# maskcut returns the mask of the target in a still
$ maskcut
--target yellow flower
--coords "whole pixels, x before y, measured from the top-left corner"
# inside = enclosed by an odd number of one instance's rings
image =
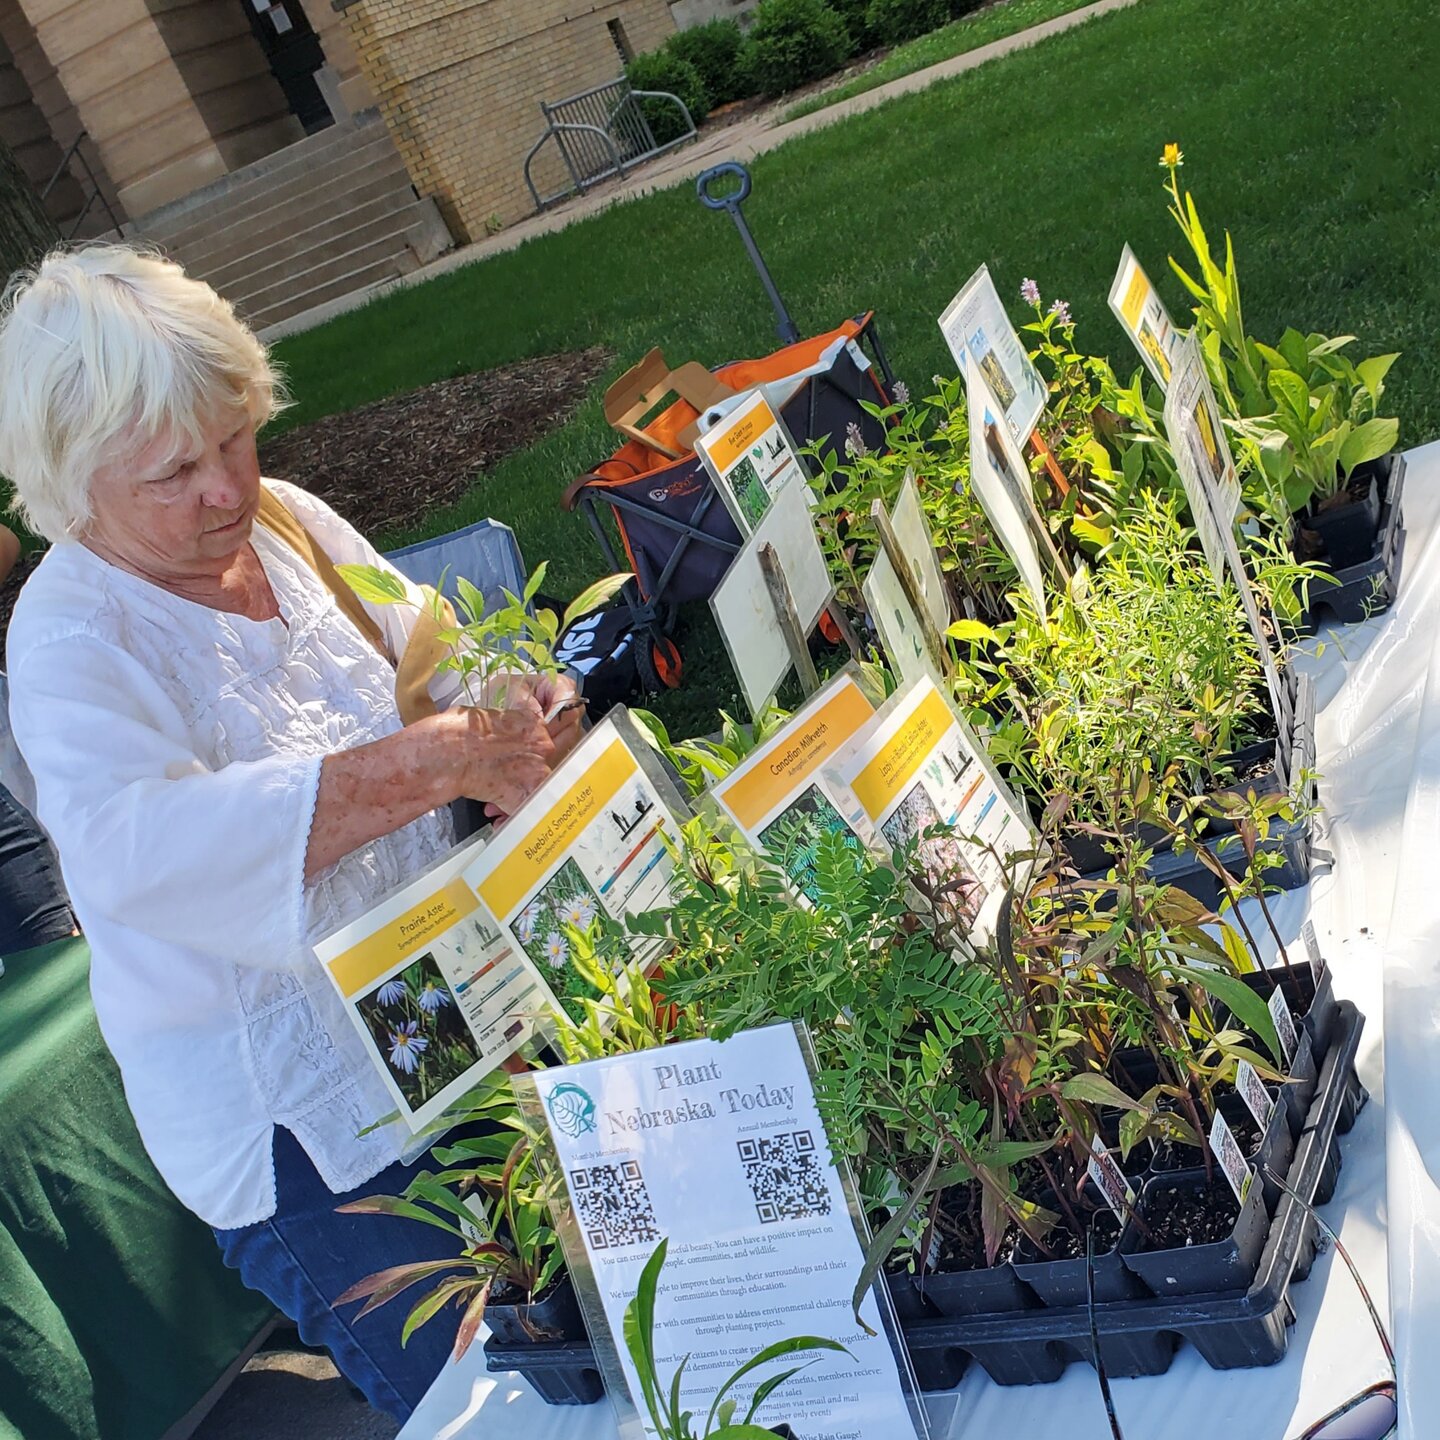
[[[1172,170],[1183,165],[1183,155],[1177,143],[1167,143],[1164,147],[1159,165]]]

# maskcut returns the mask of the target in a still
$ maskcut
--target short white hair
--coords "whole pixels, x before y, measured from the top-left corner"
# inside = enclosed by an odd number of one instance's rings
[[[80,536],[91,518],[90,485],[97,467],[167,436],[199,443],[201,427],[223,409],[247,410],[258,428],[285,403],[282,382],[264,346],[213,289],[157,253],[119,244],[53,251],[33,270],[13,276],[0,301],[0,472],[15,486],[14,508],[33,532],[51,541]]]

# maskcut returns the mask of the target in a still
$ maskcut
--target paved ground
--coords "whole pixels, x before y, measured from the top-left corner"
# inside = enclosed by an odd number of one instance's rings
[[[310,310],[261,332],[266,342],[309,329],[393,289],[406,287],[514,248],[532,237],[555,231],[617,203],[676,184],[722,161],[736,160],[742,163],[797,137],[960,74],[1101,15],[1134,4],[1137,0],[1099,0],[1092,4],[787,123],[781,117],[794,101],[787,98],[733,125],[702,129],[697,142],[660,157],[622,180],[606,182],[579,196],[510,226],[498,234],[455,251],[405,277]]]
[[[263,1351],[254,1357],[195,1432],[192,1440],[393,1440],[399,1427],[388,1417],[373,1410],[343,1382],[328,1358],[302,1351]]]

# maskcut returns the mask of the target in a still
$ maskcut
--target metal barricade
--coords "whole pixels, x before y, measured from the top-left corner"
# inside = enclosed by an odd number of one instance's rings
[[[582,194],[599,179],[625,175],[628,169],[688,141],[696,135],[696,126],[684,102],[673,93],[632,89],[628,80],[623,77],[558,101],[540,103],[548,125],[545,132],[527,154],[523,172],[538,211],[577,191]],[[532,164],[543,148],[553,140],[570,178],[569,184],[542,196],[532,176]],[[686,127],[685,133],[663,143],[657,143],[640,101],[647,98],[668,102],[677,107]]]

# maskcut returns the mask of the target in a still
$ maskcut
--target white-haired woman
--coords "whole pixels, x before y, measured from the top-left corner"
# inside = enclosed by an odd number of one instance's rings
[[[439,1369],[447,1337],[422,1330],[403,1351],[388,1311],[353,1322],[328,1304],[358,1275],[388,1263],[439,1256],[418,1226],[334,1214],[342,1199],[406,1183],[394,1126],[360,1133],[394,1109],[309,944],[424,867],[454,842],[447,805],[465,796],[507,813],[542,781],[579,720],[573,711],[547,731],[539,715],[557,698],[543,679],[519,684],[521,705],[501,712],[454,708],[403,726],[394,697],[394,659],[405,650],[412,609],[343,607],[320,575],[330,563],[384,564],[365,540],[314,496],[259,477],[255,433],[277,406],[277,382],[263,347],[215,292],[163,259],[117,246],[54,254],[9,287],[0,319],[0,470],[13,484],[20,514],[52,546],[21,593],[8,636],[12,723],[92,954],[93,1001],[147,1149],[178,1198],[216,1230],[227,1261],[298,1323],[305,1341],[323,1345],[374,1404],[404,1419]]]

